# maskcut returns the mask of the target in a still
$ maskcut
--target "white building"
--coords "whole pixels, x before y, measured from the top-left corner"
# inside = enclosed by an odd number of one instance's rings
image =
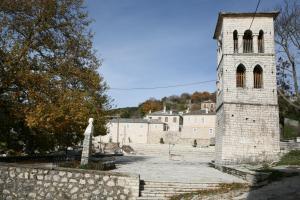
[[[196,139],[198,146],[207,146],[211,144],[215,136],[215,118],[216,116],[214,112],[209,112],[208,109],[185,113],[186,114],[180,114],[170,111],[166,111],[165,109],[162,111],[150,113],[143,119],[128,119],[123,118],[111,120],[107,125],[108,134],[104,136],[98,136],[94,138],[94,144],[103,143],[110,143],[108,142],[119,143],[122,145],[133,143],[152,144],[156,144],[160,143],[161,139],[166,143],[192,145]]]
[[[215,104],[216,106],[215,102],[214,102],[210,100],[202,102],[201,103],[201,110],[206,110],[207,109],[211,112],[215,112]]]
[[[111,142],[116,143],[120,143],[121,145],[133,143],[144,143],[142,144],[151,143],[159,143],[160,139],[164,137],[164,134],[166,130],[166,124],[163,123],[157,120],[137,119],[129,119],[121,118],[119,119],[113,119],[107,124],[108,134],[104,136],[100,136],[96,137],[96,141],[106,143]]]
[[[221,12],[219,15],[214,35],[218,45],[217,68],[217,83],[218,89],[216,107],[217,116],[216,125],[216,164],[255,163],[275,160],[279,152],[279,120],[277,96],[274,36],[274,20],[279,13],[275,12],[249,13],[227,13]]]
[[[206,110],[199,110],[183,114],[183,123],[181,135],[181,143],[192,144],[194,143],[194,140],[196,140],[198,145],[207,146],[213,143],[214,143],[215,133],[215,124],[216,114],[213,112],[209,112]]]
[[[170,131],[181,131],[182,117],[176,112],[171,111],[173,110],[168,111],[167,112],[166,107],[164,107],[164,110],[150,113],[145,116],[145,119],[153,120],[157,120],[166,124],[167,124],[167,130]]]

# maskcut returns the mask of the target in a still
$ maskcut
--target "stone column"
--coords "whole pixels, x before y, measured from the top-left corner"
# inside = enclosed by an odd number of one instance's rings
[[[84,133],[84,137],[82,153],[81,158],[81,165],[85,165],[88,164],[90,155],[91,154],[92,140],[93,133],[94,129],[93,124],[93,118],[89,118],[89,124],[86,129]]]
[[[238,35],[238,53],[243,53],[243,35]]]
[[[253,35],[253,53],[258,53],[258,35],[254,34],[256,35]]]

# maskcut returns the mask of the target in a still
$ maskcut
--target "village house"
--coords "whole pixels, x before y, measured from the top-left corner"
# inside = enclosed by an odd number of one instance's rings
[[[167,124],[167,130],[170,131],[181,131],[182,120],[182,116],[178,113],[171,110],[167,111],[165,105],[164,108],[162,111],[152,112],[150,111],[145,117],[145,119],[153,120],[157,120]]]
[[[211,112],[215,112],[215,109],[216,103],[210,100],[205,101],[201,102],[201,110],[206,110],[207,109]]]
[[[113,119],[107,124],[108,134],[104,136],[100,136],[96,137],[96,143],[98,142],[107,143],[111,142],[116,143],[120,143],[121,145],[133,143],[144,143],[142,144],[151,143],[159,143],[161,136],[162,138],[166,130],[167,125],[162,122],[157,120],[139,119],[133,119],[121,118],[119,119]]]
[[[183,123],[181,135],[181,143],[189,144],[193,144],[195,140],[198,145],[203,146],[207,146],[213,144],[214,144],[215,132],[215,125],[216,113],[214,112],[209,112],[207,108],[206,110],[202,110],[194,111],[183,114]]]
[[[161,142],[176,144],[192,145],[196,142],[199,146],[207,146],[214,143],[215,131],[215,112],[211,112],[207,109],[189,112],[189,108],[187,111],[178,113],[177,112],[167,111],[164,107],[164,110],[156,112],[150,113],[143,119],[134,119],[120,118],[112,119],[107,125],[108,135],[95,137],[94,142],[95,144],[112,142],[121,144],[121,145],[133,143],[150,144],[157,144]]]

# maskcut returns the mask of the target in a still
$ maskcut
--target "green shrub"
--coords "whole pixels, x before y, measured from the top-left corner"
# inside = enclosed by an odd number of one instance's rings
[[[283,156],[277,164],[278,165],[300,165],[300,150],[293,150]]]
[[[300,136],[299,133],[299,132],[298,128],[293,126],[287,125],[285,125],[283,131],[283,138],[286,139],[293,139],[299,136]]]

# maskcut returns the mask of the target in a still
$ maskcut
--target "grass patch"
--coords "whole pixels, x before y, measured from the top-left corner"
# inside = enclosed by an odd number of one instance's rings
[[[283,133],[283,138],[286,139],[293,139],[299,136],[299,132],[298,127],[291,126],[287,124],[287,125],[284,126]]]
[[[171,197],[170,200],[188,200],[197,195],[198,196],[204,196],[220,194],[225,193],[229,193],[227,192],[243,189],[245,189],[249,187],[248,184],[238,183],[220,183],[216,189],[207,189],[196,191],[194,192],[177,195]]]
[[[283,156],[277,164],[278,165],[300,165],[300,150],[293,150]]]

